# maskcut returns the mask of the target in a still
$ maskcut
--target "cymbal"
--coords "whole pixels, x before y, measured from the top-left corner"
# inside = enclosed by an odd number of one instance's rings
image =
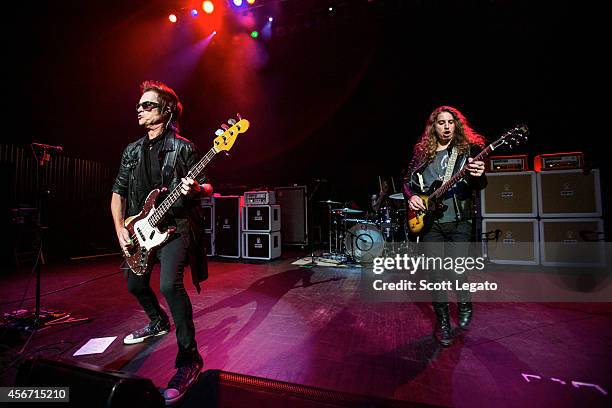
[[[404,196],[403,193],[396,193],[389,196],[390,199],[399,200],[404,200]]]
[[[345,207],[345,208],[336,209],[332,210],[335,213],[361,213],[365,212],[361,210],[357,210]]]
[[[351,218],[347,218],[343,221],[348,222],[361,223],[365,223],[369,221],[366,219]]]
[[[329,200],[325,200],[327,201],[318,201],[318,203],[328,204],[333,205],[342,205],[342,203],[340,202]]]

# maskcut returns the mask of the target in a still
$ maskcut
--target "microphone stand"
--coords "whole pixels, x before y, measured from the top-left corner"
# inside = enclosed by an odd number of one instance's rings
[[[42,214],[45,212],[43,208],[45,201],[44,196],[49,194],[49,190],[43,191],[41,184],[41,175],[42,169],[51,157],[49,150],[62,151],[62,147],[56,147],[32,142],[31,146],[33,155],[37,163],[35,184],[36,188],[36,207],[38,211],[36,219],[36,236],[35,240],[36,250],[36,257],[34,263],[34,269],[36,273],[36,281],[35,308],[33,316],[19,316],[20,319],[24,319],[32,323],[25,329],[32,329],[31,333],[21,349],[19,353],[22,354],[33,337],[36,332],[46,327],[62,324],[73,323],[93,320],[90,318],[71,318],[69,313],[57,310],[53,311],[41,309],[41,265],[44,261],[43,251],[44,231],[49,228],[43,224],[43,218]]]

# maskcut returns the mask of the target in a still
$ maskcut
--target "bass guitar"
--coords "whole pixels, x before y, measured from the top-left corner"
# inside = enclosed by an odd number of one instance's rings
[[[150,270],[151,259],[156,249],[166,242],[175,231],[173,226],[162,232],[158,226],[168,211],[182,195],[180,182],[157,207],[156,202],[160,195],[167,192],[167,188],[155,189],[148,194],[142,210],[137,215],[127,218],[124,224],[129,233],[132,244],[123,249],[123,255],[130,269],[137,275],[143,275]],[[247,131],[249,127],[249,121],[238,116],[239,122],[231,118],[228,122],[231,127],[224,125],[216,132],[217,136],[214,140],[212,148],[189,170],[186,176],[193,179],[201,175],[204,169],[216,154],[222,151],[229,151],[234,144],[239,134]]]

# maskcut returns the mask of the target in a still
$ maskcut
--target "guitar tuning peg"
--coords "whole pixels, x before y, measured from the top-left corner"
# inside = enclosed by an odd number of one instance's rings
[[[230,127],[225,124],[222,124],[220,125],[224,130],[228,130],[229,128]]]
[[[237,115],[236,115],[238,119],[238,120],[242,120],[242,118],[240,114],[241,113],[237,113]]]
[[[232,126],[236,124],[236,120],[232,118],[231,118],[226,122]]]
[[[224,130],[222,129],[218,129],[215,131],[215,135],[218,136],[222,136],[220,135],[224,134]]]

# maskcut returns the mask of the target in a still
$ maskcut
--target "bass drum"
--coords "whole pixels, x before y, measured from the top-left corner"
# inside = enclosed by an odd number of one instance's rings
[[[345,239],[345,246],[346,254],[353,257],[357,261],[363,263],[372,263],[373,259],[382,255],[384,247],[385,241],[380,229],[375,223],[367,222],[361,222],[351,227],[347,232]]]

